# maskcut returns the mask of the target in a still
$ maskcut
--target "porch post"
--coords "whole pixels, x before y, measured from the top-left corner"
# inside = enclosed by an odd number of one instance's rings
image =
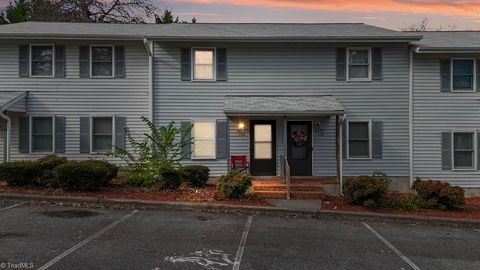
[[[340,116],[338,115],[336,115],[336,172],[337,182],[340,183],[341,183],[341,161],[342,157],[341,152],[341,138],[340,136],[341,132],[340,127],[341,129]]]

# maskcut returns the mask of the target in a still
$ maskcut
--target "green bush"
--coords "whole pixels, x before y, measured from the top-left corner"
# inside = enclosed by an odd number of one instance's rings
[[[390,185],[392,181],[391,179],[385,172],[381,171],[375,171],[372,176],[377,178],[383,181],[388,185]]]
[[[180,187],[182,180],[182,174],[179,170],[172,168],[166,168],[161,171],[159,176],[156,182],[157,188],[160,190],[176,190]]]
[[[223,193],[226,197],[235,199],[239,199],[245,196],[246,193],[252,184],[252,176],[246,173],[236,170],[231,170],[224,176],[220,177],[217,183],[217,190]]]
[[[385,201],[385,207],[391,209],[400,209],[410,211],[416,211],[420,210],[422,205],[421,202],[420,198],[415,194],[409,193],[404,193],[402,194],[395,194],[393,195]]]
[[[6,181],[9,185],[14,186],[38,186],[39,184],[38,180],[39,180],[41,173],[41,168],[37,162],[31,161],[14,161],[0,164],[0,179]]]
[[[436,208],[444,210],[458,208],[466,204],[465,197],[465,191],[460,187],[456,186],[452,186],[447,182],[427,180],[429,181],[423,181],[418,177],[411,187],[417,192],[419,197],[422,201],[422,206],[426,208]]]
[[[199,165],[191,165],[189,166],[184,166],[181,170],[183,178],[190,186],[195,187],[201,187],[205,186],[207,182],[208,182],[210,169],[208,167]]]
[[[70,161],[54,168],[53,173],[56,181],[61,188],[68,190],[85,190],[83,191],[97,190],[104,186],[106,182],[107,175],[109,175],[109,172],[107,168],[93,165],[87,162]]]
[[[51,188],[55,188],[58,187],[58,182],[57,184],[53,176],[53,169],[58,166],[67,162],[67,158],[66,157],[62,157],[52,154],[43,157],[37,160],[37,162],[41,170],[39,180],[39,184],[43,187]]]
[[[108,172],[105,177],[105,185],[107,185],[117,176],[118,172],[118,167],[115,165],[104,160],[95,160],[89,159],[91,160],[86,160],[79,162],[88,166],[104,168],[105,168]]]
[[[147,187],[152,186],[155,182],[156,181],[154,176],[150,173],[129,172],[128,172],[125,179],[125,183],[131,186],[142,187]]]
[[[381,179],[377,177],[371,176],[361,176],[357,177],[348,177],[343,185],[343,190],[345,198],[348,203],[370,207],[376,207],[380,205],[384,198],[386,194],[388,189],[388,185]]]

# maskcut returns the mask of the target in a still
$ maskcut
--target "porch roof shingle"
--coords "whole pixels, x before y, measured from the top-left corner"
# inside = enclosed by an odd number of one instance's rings
[[[25,102],[25,98],[27,94],[26,92],[1,91],[0,92],[0,112],[7,110],[13,109],[13,111],[17,111],[24,112],[26,111],[25,106],[26,106]]]
[[[334,115],[343,114],[345,110],[343,106],[335,97],[331,96],[307,95],[309,96],[225,96],[224,111],[226,115]]]

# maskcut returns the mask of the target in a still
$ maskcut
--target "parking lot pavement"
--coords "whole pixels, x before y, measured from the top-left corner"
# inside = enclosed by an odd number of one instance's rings
[[[20,268],[47,269],[255,269],[458,269],[480,269],[480,233],[474,229],[410,225],[405,224],[315,219],[304,219],[258,216],[250,217],[198,212],[110,210],[30,206],[20,205],[0,211],[0,269],[18,269],[19,263],[27,263]],[[1,210],[10,205],[0,205]]]

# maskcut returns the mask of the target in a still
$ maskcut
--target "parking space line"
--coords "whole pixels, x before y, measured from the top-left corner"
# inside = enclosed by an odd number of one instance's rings
[[[233,270],[239,270],[241,261],[245,247],[246,242],[251,224],[253,219],[253,216],[249,216],[249,217],[245,226],[240,243],[239,248],[238,248],[235,260],[233,267]]]
[[[87,243],[103,234],[132,216],[138,212],[138,210],[135,210],[118,220],[112,223],[101,230],[91,235],[71,248],[61,254],[48,262],[39,268],[37,269],[39,270],[43,270],[47,269],[65,257],[74,252]]]
[[[480,232],[480,229],[474,229],[475,231]]]
[[[363,225],[378,238],[393,251],[408,264],[413,268],[411,269],[420,270],[421,270],[417,265],[413,263],[410,259],[403,254],[389,242],[383,237],[375,230],[365,222],[362,222]]]
[[[16,204],[3,208],[1,208],[0,211],[4,211],[10,209],[20,206],[22,204]]]

